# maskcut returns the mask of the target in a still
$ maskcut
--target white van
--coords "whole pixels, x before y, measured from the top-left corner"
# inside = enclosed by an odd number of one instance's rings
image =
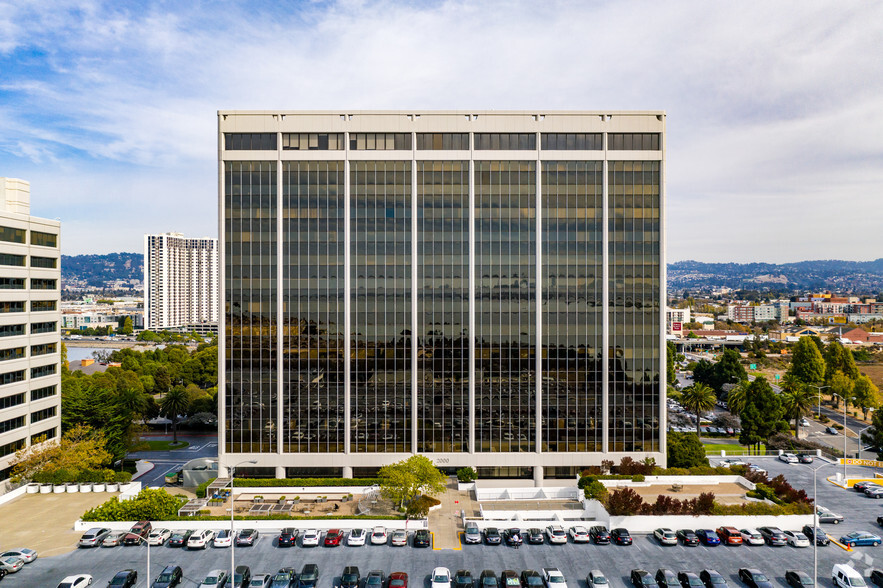
[[[838,586],[842,588],[865,588],[867,585],[861,574],[848,564],[835,564],[832,570],[832,579],[834,586]]]

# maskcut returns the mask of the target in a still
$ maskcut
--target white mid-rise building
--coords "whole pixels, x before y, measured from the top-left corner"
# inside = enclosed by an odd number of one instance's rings
[[[30,216],[30,187],[27,181],[0,177],[0,479],[8,479],[16,451],[45,440],[57,440],[60,434],[61,395],[60,390],[60,222]]]
[[[187,238],[178,233],[165,233],[145,236],[144,278],[145,304],[145,329],[171,329],[195,325],[218,324],[218,240],[214,238]]]

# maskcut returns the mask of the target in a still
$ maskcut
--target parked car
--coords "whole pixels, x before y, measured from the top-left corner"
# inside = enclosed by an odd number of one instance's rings
[[[865,481],[860,481],[853,484],[853,488],[858,492],[864,492],[865,489],[870,486],[880,486],[876,483],[868,480],[863,480]]]
[[[801,532],[797,531],[791,531],[789,530],[784,532],[788,544],[794,547],[809,547],[811,544],[809,538]]]
[[[213,533],[212,546],[216,548],[230,547],[232,543],[232,535],[230,529],[221,529]]]
[[[856,531],[842,536],[839,541],[844,544],[850,547],[859,546],[877,546],[883,541],[880,536],[869,532]]]
[[[521,588],[521,580],[517,571],[512,570],[502,570],[499,580],[501,588]]]
[[[157,577],[151,586],[151,588],[172,588],[179,585],[182,582],[183,574],[181,567],[176,565],[169,565],[164,568]]]
[[[818,523],[829,523],[838,524],[845,520],[843,516],[835,513],[831,511],[824,507],[819,506],[817,510]]]
[[[213,531],[209,530],[197,530],[191,534],[187,541],[186,546],[187,549],[206,549],[208,545],[213,539]]]
[[[520,529],[516,528],[512,528],[504,531],[505,540],[507,545],[515,547],[521,546],[523,544],[523,540]]]
[[[879,587],[883,585],[883,571],[877,569],[873,569],[870,575],[870,579],[872,583]]]
[[[668,528],[659,528],[654,530],[653,534],[657,541],[662,545],[678,545],[678,539],[676,533],[672,530]]]
[[[791,453],[783,453],[779,455],[778,459],[783,462],[788,464],[799,463],[799,459],[795,454]]]
[[[742,545],[742,536],[740,531],[734,527],[730,526],[723,526],[718,528],[716,532],[721,542],[728,545]]]
[[[69,575],[62,579],[56,588],[85,588],[92,584],[93,579],[91,575],[85,574]]]
[[[182,547],[186,545],[193,531],[191,530],[177,530],[172,532],[166,544],[170,547]]]
[[[661,568],[657,570],[655,577],[657,583],[660,588],[680,588],[680,584],[675,573],[667,568]]]
[[[538,528],[529,528],[526,533],[526,538],[529,544],[544,544],[544,535],[542,530]]]
[[[741,568],[738,572],[738,576],[740,581],[750,588],[774,588],[768,577],[758,569],[750,568]]]
[[[394,572],[390,574],[388,584],[388,588],[408,588],[408,574],[404,572]],[[470,583],[469,587],[462,587],[465,588],[472,588],[472,584]],[[471,575],[470,578],[471,581]]]
[[[611,539],[615,544],[620,545],[632,545],[632,538],[629,533],[627,529],[623,528],[614,528],[610,533]]]
[[[309,563],[304,565],[297,579],[297,588],[315,588],[318,582],[319,576],[319,569],[317,565],[313,563]]]
[[[413,539],[413,547],[430,547],[432,539],[430,532],[426,529],[418,529],[415,533]]]
[[[385,545],[388,541],[388,536],[386,528],[378,526],[372,530],[371,537],[371,545]]]
[[[836,428],[832,426],[829,426],[825,428],[825,432],[832,435],[837,435],[840,433],[839,432]]]
[[[290,588],[294,582],[295,576],[295,572],[293,568],[286,567],[278,570],[273,576],[270,583],[270,588]]]
[[[830,541],[825,532],[821,527],[816,527],[815,529],[810,525],[804,525],[802,529],[803,534],[807,536],[811,542],[815,539],[818,546],[827,546],[830,542]]]
[[[109,582],[107,586],[109,588],[131,588],[135,586],[137,582],[137,571],[130,569],[125,569],[116,573]]]
[[[215,569],[210,571],[199,585],[199,588],[214,588],[225,587],[228,579],[226,571],[221,569]]]
[[[326,533],[322,544],[326,547],[335,547],[339,546],[343,537],[343,532],[339,529],[329,529]]]
[[[453,588],[474,588],[474,580],[469,570],[462,569],[455,572],[453,579]],[[392,585],[392,574],[390,577],[390,584],[389,588],[397,588]]]
[[[610,534],[608,530],[605,526],[601,525],[596,526],[592,526],[589,530],[589,534],[594,544],[609,544],[611,539]]]
[[[754,545],[765,545],[765,539],[758,530],[749,528],[750,529],[741,529],[740,534],[742,538],[743,544]]]
[[[152,529],[152,524],[148,521],[140,521],[131,527],[128,533],[123,538],[123,545],[138,545],[149,535]]]
[[[682,588],[700,588],[704,586],[704,584],[696,573],[689,571],[682,571],[678,573],[678,579]]]
[[[802,454],[798,456],[799,463],[804,464],[810,464],[814,462],[813,456],[806,454]]]
[[[578,525],[570,528],[570,534],[571,538],[574,543],[585,543],[590,541],[589,531],[583,526]]]
[[[548,540],[550,544],[567,544],[567,535],[563,528],[559,525],[551,525],[546,528],[546,533]]]
[[[676,536],[680,539],[685,546],[699,546],[699,541],[698,536],[692,530],[686,529],[681,529],[676,532]]]
[[[288,547],[295,546],[296,544],[297,531],[293,528],[288,527],[282,529],[278,538],[277,543],[279,547]]]
[[[154,528],[148,536],[147,540],[150,546],[159,546],[164,545],[166,541],[170,538],[172,532],[168,529],[162,528]]]
[[[600,570],[594,569],[588,573],[586,578],[587,588],[609,588],[609,583],[605,575]]]
[[[726,467],[745,465],[749,465],[746,462],[737,458],[728,458],[726,459],[722,459],[719,463],[719,465]]]
[[[538,572],[534,570],[523,570],[520,576],[521,584],[522,588],[545,588],[542,578]]]
[[[476,544],[481,543],[481,533],[476,523],[470,522],[466,524],[464,536],[465,543],[470,544]]]
[[[865,496],[876,499],[883,497],[883,487],[877,486],[867,486],[864,491]]]
[[[385,582],[385,573],[381,570],[370,570],[365,578],[364,588],[384,588]]]
[[[758,530],[763,537],[767,545],[776,546],[783,546],[787,544],[787,538],[782,530],[776,527],[760,527]]]
[[[251,580],[248,585],[248,588],[270,588],[272,580],[272,575],[268,574],[258,574],[253,576]]]
[[[15,557],[7,557],[3,558],[0,558],[0,568],[4,569],[8,573],[16,573],[24,567],[25,563],[21,558]]]
[[[807,588],[814,585],[814,582],[811,576],[807,573],[801,570],[795,570],[786,570],[785,575],[786,583],[793,588]],[[873,580],[873,571],[872,573],[872,582]]]
[[[408,533],[404,530],[398,529],[394,530],[391,536],[390,543],[393,546],[406,546],[408,541]]]
[[[111,531],[106,528],[89,528],[81,537],[78,544],[79,547],[94,547],[99,546]]]
[[[500,588],[500,585],[496,575],[492,570],[483,570],[480,575],[477,588]]]
[[[315,529],[307,529],[302,532],[301,538],[301,543],[302,547],[313,547],[318,546],[320,537],[319,531]]]
[[[27,548],[19,548],[10,550],[0,553],[0,557],[17,557],[23,560],[26,564],[34,561],[37,559],[38,555],[37,551]]]
[[[451,588],[451,575],[449,569],[444,567],[436,567],[433,571],[430,577],[430,588]]]
[[[720,573],[713,569],[703,569],[699,575],[706,588],[727,588],[727,583],[723,576]]]
[[[708,529],[697,529],[695,532],[701,543],[706,546],[712,546],[719,545],[721,541],[717,534],[714,530]]]
[[[257,541],[259,537],[259,531],[255,529],[242,529],[238,534],[235,539],[237,548],[239,546],[253,546]]]
[[[103,547],[115,547],[121,545],[124,534],[123,532],[114,531],[107,535],[100,545]]]
[[[566,580],[562,572],[556,567],[543,567],[543,580],[545,583],[546,588],[567,588]]]
[[[630,579],[634,588],[658,588],[658,585],[653,575],[651,575],[648,571],[641,569],[632,569],[630,573]]]
[[[343,571],[340,578],[340,588],[360,588],[361,578],[359,568],[355,566],[346,566]]]
[[[749,464],[748,467],[748,471],[754,473],[762,474],[766,475],[768,472],[767,470],[755,464]]]
[[[366,529],[360,529],[358,528],[350,530],[347,539],[346,544],[349,546],[364,546],[366,541],[367,533]],[[326,539],[327,541],[327,534]]]
[[[502,541],[501,535],[498,529],[494,527],[490,527],[485,529],[484,533],[485,541],[485,545],[500,545]]]
[[[248,565],[240,565],[235,568],[233,577],[232,588],[245,588],[249,587],[251,580],[251,571]]]
[[[866,584],[861,574],[848,564],[835,564],[832,569],[832,581],[835,587],[846,588],[864,588]]]

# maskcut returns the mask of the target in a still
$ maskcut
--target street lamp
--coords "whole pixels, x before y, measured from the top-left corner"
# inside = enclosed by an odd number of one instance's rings
[[[235,575],[235,552],[236,540],[234,528],[234,503],[235,499],[233,490],[235,477],[234,476],[236,467],[245,464],[256,464],[257,460],[247,460],[238,463],[230,467],[230,479],[231,525],[231,571],[230,580],[232,585]]]
[[[836,396],[843,401],[843,415],[844,419],[843,424],[844,446],[843,453],[843,460],[844,472],[843,470],[844,483],[846,483],[847,477],[846,471],[847,445],[846,423],[847,415],[847,403],[846,399],[842,396],[836,393],[832,393],[832,396]]]
[[[814,508],[813,541],[814,571],[813,579],[816,586],[818,582],[818,560],[817,555],[818,543],[818,539],[817,535],[819,526],[818,519],[817,488],[817,471],[823,467],[836,464],[836,462],[826,462],[814,468],[810,468],[813,472],[813,510]]]
[[[818,417],[822,416],[821,415],[821,390],[826,388],[830,388],[832,386],[825,385],[823,386],[811,384],[807,385],[813,387],[818,390]]]

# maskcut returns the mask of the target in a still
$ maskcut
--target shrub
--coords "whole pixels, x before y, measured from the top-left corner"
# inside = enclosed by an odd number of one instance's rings
[[[637,514],[640,510],[643,503],[641,496],[634,490],[630,488],[622,488],[611,493],[607,501],[607,510],[610,515],[617,516],[629,516]]]
[[[642,474],[637,474],[633,476],[632,476],[631,480],[634,482],[644,482],[646,477]]]
[[[132,477],[132,473],[124,471],[114,472],[114,481],[118,483],[127,483],[131,481]]]
[[[186,498],[179,498],[170,495],[162,489],[156,489],[144,488],[137,496],[130,500],[120,501],[118,497],[113,497],[106,502],[84,513],[81,520],[88,521],[111,521],[166,520],[172,517],[177,517],[178,509],[186,503]]]
[[[418,516],[423,517],[427,516],[430,507],[431,507],[441,504],[440,501],[432,497],[421,495],[421,496],[411,501],[407,506],[406,513],[411,516]]]
[[[583,487],[585,498],[589,500],[597,500],[603,503],[607,502],[608,494],[607,488],[599,480],[593,480]]]
[[[470,467],[464,467],[457,470],[456,474],[459,482],[464,483],[474,482],[477,478],[477,472],[474,468]]]
[[[218,478],[212,478],[197,486],[195,491],[195,495],[199,498],[206,498],[207,487]]]

